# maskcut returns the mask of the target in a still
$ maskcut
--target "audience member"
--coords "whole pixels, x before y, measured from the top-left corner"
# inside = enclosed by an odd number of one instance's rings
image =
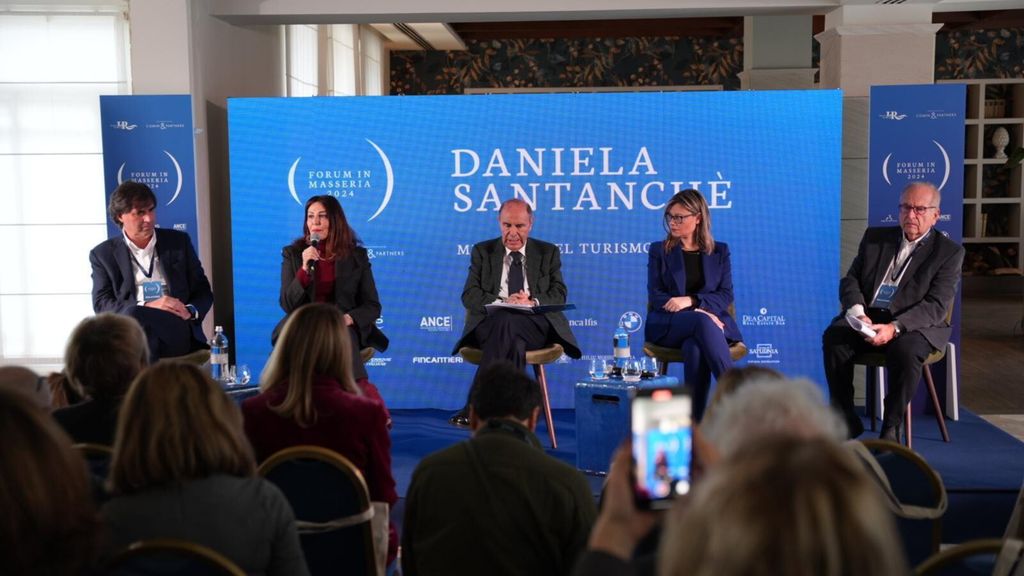
[[[391,470],[390,439],[386,426],[388,417],[381,401],[364,395],[353,379],[353,355],[349,353],[351,344],[344,314],[332,303],[306,304],[291,312],[264,372],[262,393],[243,402],[242,409],[245,419],[245,431],[251,441],[258,459],[262,461],[277,451],[296,445],[314,445],[332,450],[346,457],[364,474],[371,500],[394,505],[398,499]],[[388,563],[396,558],[398,545],[397,530],[390,526]]]
[[[119,420],[109,483],[114,497],[101,508],[108,523],[113,552],[141,539],[170,538],[195,542],[222,553],[247,573],[287,576],[308,574],[295,526],[294,513],[282,493],[273,485],[255,475],[255,464],[251,448],[243,433],[240,411],[231,399],[200,368],[181,362],[161,362],[141,373],[128,392]]]
[[[717,405],[721,404],[724,398],[732,394],[745,385],[754,382],[765,380],[785,380],[785,376],[776,370],[758,365],[751,364],[745,366],[732,368],[723,373],[716,383],[714,392],[704,414],[704,418],[709,418]]]
[[[82,402],[86,397],[85,392],[73,383],[67,376],[66,371],[52,372],[46,377],[46,383],[50,392],[51,400],[50,404],[51,410],[55,410]]]
[[[139,324],[131,317],[110,313],[103,313],[82,320],[72,332],[65,351],[65,369],[68,379],[88,394],[88,400],[54,411],[53,416],[76,443],[94,443],[108,446],[113,444],[118,415],[123,397],[132,381],[149,363],[149,352],[144,333]]]
[[[657,574],[664,576],[813,574],[826,576],[851,574],[900,575],[908,573],[893,519],[860,463],[838,443],[825,438],[804,438],[772,434],[744,445],[716,466],[688,497],[679,500],[669,513],[661,540]],[[629,481],[630,455],[625,446],[616,453],[609,475],[605,506],[591,536],[588,551],[576,569],[576,576],[634,573],[629,560],[634,545],[655,520],[652,514],[635,510]]]
[[[51,407],[51,395],[49,387],[45,379],[41,378],[33,371],[24,366],[0,366],[0,388],[3,388],[20,391],[29,395],[37,406],[49,411]]]
[[[470,422],[473,438],[424,458],[415,471],[407,494],[403,532],[402,566],[404,575],[557,575],[568,574],[585,543],[596,514],[592,494],[584,477],[574,468],[546,454],[533,432],[539,416],[541,397],[540,386],[510,363],[498,362],[479,372],[470,394]]]
[[[0,387],[0,514],[0,572],[9,576],[35,575],[70,576],[86,573],[96,557],[97,537],[99,524],[84,461],[72,448],[69,438],[27,394]]]

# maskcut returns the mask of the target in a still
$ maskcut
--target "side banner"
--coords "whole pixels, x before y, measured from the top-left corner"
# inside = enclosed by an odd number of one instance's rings
[[[519,196],[533,205],[535,218],[530,237],[558,244],[569,301],[578,307],[565,314],[584,353],[584,362],[564,358],[546,369],[553,406],[572,406],[574,383],[587,375],[587,358],[612,354],[612,333],[621,321],[629,328],[633,355],[641,355],[647,308],[648,246],[665,239],[663,207],[675,192],[692,187],[702,192],[710,206],[714,238],[730,247],[737,323],[751,352],[741,363],[761,363],[796,376],[808,376],[823,386],[820,338],[836,307],[839,229],[841,93],[822,91],[725,92],[247,99],[228,100],[237,358],[258,373],[271,350],[269,334],[284,313],[279,306],[281,248],[302,235],[305,201],[314,194],[336,195],[369,253],[383,311],[378,327],[390,338],[391,348],[370,360],[368,373],[392,408],[454,408],[463,404],[475,367],[450,354],[463,329],[465,313],[461,299],[474,243],[499,237],[498,208],[502,200]],[[681,365],[673,364],[670,374],[682,377]]]
[[[902,190],[909,182],[926,181],[935,184],[942,193],[941,215],[935,229],[959,243],[963,238],[963,205],[966,91],[965,84],[873,86],[870,95],[870,128],[868,226],[899,226],[898,202]],[[954,306],[952,343],[956,345],[957,359],[955,366],[960,366],[960,296],[958,292]],[[941,402],[947,392],[947,376],[943,368],[937,365],[932,369]],[[955,418],[949,402],[945,401],[948,413]],[[925,394],[923,385],[918,395]],[[919,407],[925,403],[920,401],[914,404]]]
[[[159,226],[188,232],[198,250],[198,235],[196,210],[195,169],[192,109],[191,96],[186,95],[116,95],[100,97],[105,183],[105,199],[109,201],[110,194],[123,181],[132,180],[146,184],[153,190],[157,198],[157,218]],[[108,220],[108,235],[112,236],[120,233],[119,228]]]

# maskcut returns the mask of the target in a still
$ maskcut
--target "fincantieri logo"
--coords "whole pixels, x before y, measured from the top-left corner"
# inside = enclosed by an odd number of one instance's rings
[[[183,179],[181,166],[175,157],[168,150],[162,150],[170,162],[170,166],[165,165],[159,166],[128,167],[127,162],[122,163],[117,172],[117,181],[119,185],[126,179],[148,185],[154,192],[158,198],[162,196],[162,191],[171,184],[171,171],[166,168],[173,168],[173,179],[174,191],[170,199],[164,206],[168,206],[175,202],[181,192]],[[124,177],[127,169],[127,178]]]
[[[342,169],[314,167],[300,169],[302,157],[295,158],[288,172],[288,185],[290,193],[295,202],[301,206],[304,204],[297,191],[296,178],[306,179],[305,189],[314,194],[328,194],[342,198],[354,198],[359,190],[372,188],[372,181],[375,177],[371,169]],[[372,221],[386,209],[391,199],[394,186],[394,176],[391,162],[382,148],[369,139],[364,139],[378,155],[384,167],[386,183],[384,194],[380,204],[367,221]]]
[[[898,183],[906,183],[916,181],[934,181],[941,170],[942,175],[941,182],[937,187],[941,192],[949,178],[951,167],[949,156],[944,147],[935,140],[931,140],[938,151],[938,155],[928,159],[923,153],[921,157],[904,159],[900,158],[894,158],[894,153],[887,154],[882,165],[882,175],[886,183],[892,187],[893,181],[892,175],[896,177]]]

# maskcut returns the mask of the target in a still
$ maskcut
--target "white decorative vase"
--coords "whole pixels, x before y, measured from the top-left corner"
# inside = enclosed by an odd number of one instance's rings
[[[1005,127],[1000,126],[995,129],[992,134],[991,142],[995,149],[994,159],[1006,159],[1007,157],[1005,150],[1010,140],[1009,133]]]

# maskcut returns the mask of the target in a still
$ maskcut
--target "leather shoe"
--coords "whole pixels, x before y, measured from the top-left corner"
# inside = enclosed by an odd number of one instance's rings
[[[900,426],[883,426],[879,438],[883,440],[891,441],[897,443],[901,443],[900,436]]]
[[[469,428],[470,424],[468,416],[464,411],[459,411],[452,416],[448,419],[449,424],[458,428]]]

